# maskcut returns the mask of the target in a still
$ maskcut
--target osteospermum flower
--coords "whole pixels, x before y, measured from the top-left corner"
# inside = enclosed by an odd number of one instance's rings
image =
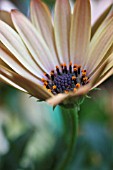
[[[12,10],[10,14],[4,11],[1,11],[0,32],[0,57],[9,67],[8,69],[2,65],[0,66],[1,80],[6,82],[17,88],[26,92],[39,99],[46,100],[52,105],[56,105],[62,102],[72,102],[77,96],[85,94],[92,89],[98,86],[110,76],[113,74],[113,14],[109,13],[111,6],[105,11],[92,28],[91,27],[91,21],[90,0],[76,0],[73,12],[72,11],[68,0],[56,0],[54,15],[54,17],[52,17],[48,8],[41,0],[31,0],[30,9],[30,20],[25,17],[22,13],[16,10]]]

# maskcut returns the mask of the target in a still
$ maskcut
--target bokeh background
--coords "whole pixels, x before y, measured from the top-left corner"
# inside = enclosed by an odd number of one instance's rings
[[[0,170],[57,170],[58,164],[61,162],[66,151],[66,143],[63,137],[63,131],[62,118],[59,111],[59,107],[56,107],[55,110],[44,102],[40,103],[34,98],[17,90],[12,87],[0,82]],[[79,113],[79,128],[77,144],[75,151],[74,158],[71,162],[67,169],[68,170],[113,170],[113,75],[97,90],[90,94],[90,98],[85,99],[84,103],[81,106]],[[29,0],[0,0],[0,8],[9,11],[13,8],[17,8],[22,11],[25,15],[29,15]],[[109,4],[112,3],[112,0],[91,0],[92,8],[92,23],[94,23],[96,19]],[[55,0],[44,0],[49,6],[52,12],[54,7]],[[74,1],[71,1],[71,5],[73,6]]]

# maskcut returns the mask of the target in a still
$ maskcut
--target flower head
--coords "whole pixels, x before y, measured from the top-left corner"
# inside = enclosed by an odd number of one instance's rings
[[[80,95],[86,94],[91,89],[99,85],[110,76],[113,74],[113,13],[108,14],[110,10],[110,6],[94,25],[95,26],[91,27],[91,19],[90,0],[76,0],[73,12],[71,10],[69,0],[56,0],[54,15],[53,19],[47,6],[40,0],[31,0],[30,9],[30,20],[26,18],[23,14],[16,10],[12,10],[10,14],[4,11],[0,11],[1,16],[0,25],[0,57],[10,68],[9,70],[1,64],[0,69],[1,79],[17,88],[26,92],[42,100],[47,100],[51,105],[56,105],[67,100],[73,99]]]

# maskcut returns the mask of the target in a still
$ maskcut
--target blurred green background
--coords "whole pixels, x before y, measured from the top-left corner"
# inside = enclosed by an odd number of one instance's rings
[[[59,106],[53,112],[53,108],[47,105],[47,103],[38,103],[36,99],[13,88],[0,82],[0,170],[56,170],[66,151],[66,143],[63,137],[63,131],[62,118],[59,112]],[[113,75],[100,87],[101,89],[90,94],[92,98],[87,98],[81,106],[81,110],[79,112],[79,128],[77,144],[74,158],[66,170],[113,170]],[[13,3],[23,12],[27,15],[29,8],[29,0],[12,0]],[[54,0],[44,0],[50,7],[52,9],[54,5]]]

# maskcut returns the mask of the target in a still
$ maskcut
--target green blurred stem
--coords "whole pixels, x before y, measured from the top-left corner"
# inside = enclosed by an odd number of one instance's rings
[[[64,133],[64,137],[67,143],[67,151],[65,156],[62,162],[61,163],[60,168],[57,169],[61,170],[66,170],[66,169],[68,165],[72,159],[73,158],[76,144],[77,137],[78,125],[78,111],[77,107],[72,108],[68,108],[60,107],[61,112],[64,124],[64,129],[65,129]]]

